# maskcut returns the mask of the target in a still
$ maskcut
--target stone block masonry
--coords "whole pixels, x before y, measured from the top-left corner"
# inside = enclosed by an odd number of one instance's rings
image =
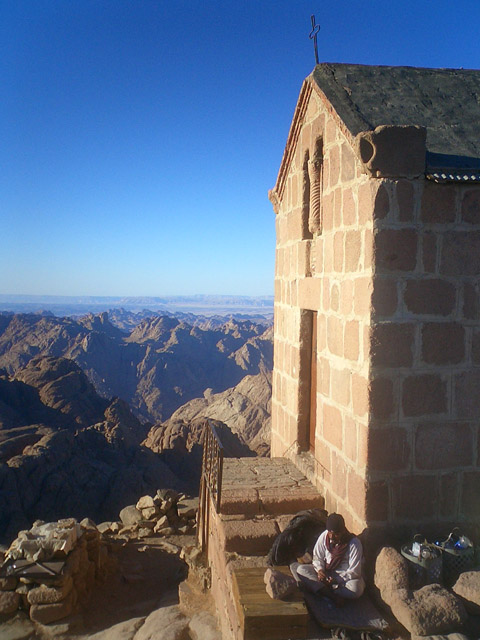
[[[289,459],[279,458],[224,458],[221,505],[219,514],[211,503],[209,525],[208,564],[211,570],[211,592],[222,626],[222,638],[241,640],[251,637],[244,626],[245,611],[238,607],[238,591],[235,576],[237,570],[248,570],[257,567],[262,577],[266,569],[267,555],[275,539],[297,512],[303,509],[323,509],[324,504],[323,497]],[[283,610],[280,626],[286,626],[277,637],[294,638],[295,629]],[[266,615],[268,607],[268,602],[260,605]],[[273,616],[280,613],[276,607],[270,608]],[[262,580],[261,584],[264,595],[265,586]],[[279,602],[268,599],[272,605]]]
[[[382,249],[373,280],[377,295],[372,296],[371,371],[371,430],[377,441],[386,443],[369,451],[371,478],[385,481],[389,491],[387,519],[392,522],[419,520],[418,505],[422,503],[422,516],[434,521],[471,523],[475,519],[467,495],[472,485],[480,491],[480,473],[478,451],[479,374],[475,356],[474,338],[478,324],[478,229],[474,209],[480,190],[461,185],[440,185],[421,180],[411,180],[409,215],[404,215],[404,197],[396,180],[388,180],[382,185],[389,195],[389,207],[377,225],[378,233],[408,233],[416,236],[416,250],[412,250],[413,240],[408,241],[406,252],[411,256],[392,267],[393,260],[385,260],[388,250]],[[395,287],[395,302],[385,298],[386,282]],[[395,463],[392,457],[392,443],[395,439],[398,453]],[[388,385],[388,394],[379,394],[379,385]],[[396,252],[394,242],[390,252]]]
[[[92,522],[86,519],[79,524],[72,517],[54,523],[37,523],[28,531],[21,531],[8,550],[2,571],[7,576],[0,579],[0,614],[5,615],[12,615],[19,607],[27,611],[32,621],[44,624],[52,623],[62,619],[77,611],[88,602],[96,580],[102,582],[117,560],[110,553],[100,533]]]
[[[305,90],[305,115],[277,214],[277,235],[275,291],[275,354],[274,359],[272,456],[288,456],[293,460],[309,447],[307,433],[312,405],[316,412],[315,453],[310,477],[325,494],[327,510],[342,510],[352,528],[363,528],[365,513],[364,495],[366,478],[368,410],[368,362],[366,355],[370,349],[370,300],[373,291],[372,274],[372,259],[374,248],[374,226],[371,214],[380,184],[370,185],[352,146],[352,141],[341,128],[337,119],[314,92]],[[319,231],[309,236],[302,231],[302,204],[306,196],[298,186],[304,184],[304,164],[319,146],[319,138],[323,152],[323,161],[320,170],[322,199]],[[317,312],[317,375],[316,402],[311,402],[309,359],[311,355],[311,312]],[[400,248],[412,239],[399,238]],[[379,208],[387,206],[379,197]]]
[[[425,179],[425,131],[417,127],[393,127],[355,139],[321,90],[309,78],[303,85],[272,200],[276,214],[275,317],[271,455],[288,457],[298,465],[325,496],[327,510],[344,512],[348,526],[356,530],[393,525],[417,526],[422,522],[479,524],[479,509],[473,497],[480,489],[480,186],[435,183]],[[309,230],[306,218],[317,203],[308,198],[310,173],[304,169],[315,155],[321,193],[318,230]],[[374,162],[368,159],[367,143],[379,146]],[[395,139],[395,154],[388,154],[383,141]],[[318,148],[324,154],[318,163]]]

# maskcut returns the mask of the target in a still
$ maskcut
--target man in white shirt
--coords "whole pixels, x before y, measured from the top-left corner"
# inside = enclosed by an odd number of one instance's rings
[[[365,582],[362,575],[363,561],[363,550],[360,540],[346,529],[343,517],[339,514],[333,513],[327,518],[326,529],[319,537],[313,550],[313,559],[312,564],[306,564],[292,563],[291,568],[294,577],[310,591],[330,597],[338,605],[342,605],[345,599],[354,599],[361,596],[365,588]]]

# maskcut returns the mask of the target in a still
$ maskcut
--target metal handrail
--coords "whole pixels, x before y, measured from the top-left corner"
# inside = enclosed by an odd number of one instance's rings
[[[208,533],[210,517],[210,504],[213,502],[216,512],[220,514],[224,450],[215,427],[206,419],[204,425],[202,439],[203,444],[202,467],[200,482],[199,503],[197,530],[197,543],[201,545],[201,548],[206,554],[208,550]]]

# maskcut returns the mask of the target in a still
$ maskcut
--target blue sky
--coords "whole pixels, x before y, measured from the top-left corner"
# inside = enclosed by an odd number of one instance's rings
[[[0,289],[0,293],[75,295],[156,295],[208,293],[221,294],[266,295],[273,293],[274,215],[266,193],[274,184],[302,80],[314,67],[313,46],[308,37],[312,12],[320,24],[319,61],[418,66],[479,68],[478,26],[480,22],[479,0],[434,1],[337,0],[333,3],[291,0],[0,0]]]

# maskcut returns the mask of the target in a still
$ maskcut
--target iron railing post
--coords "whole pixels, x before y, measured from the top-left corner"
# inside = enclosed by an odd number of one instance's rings
[[[221,504],[221,495],[223,475],[223,463],[224,451],[215,427],[206,419],[204,426],[202,436],[203,447],[202,460],[202,466],[199,491],[199,505],[197,527],[197,543],[201,545],[201,549],[207,554],[208,550],[208,534],[210,519],[210,509],[211,503],[213,503],[217,513],[220,514]]]

